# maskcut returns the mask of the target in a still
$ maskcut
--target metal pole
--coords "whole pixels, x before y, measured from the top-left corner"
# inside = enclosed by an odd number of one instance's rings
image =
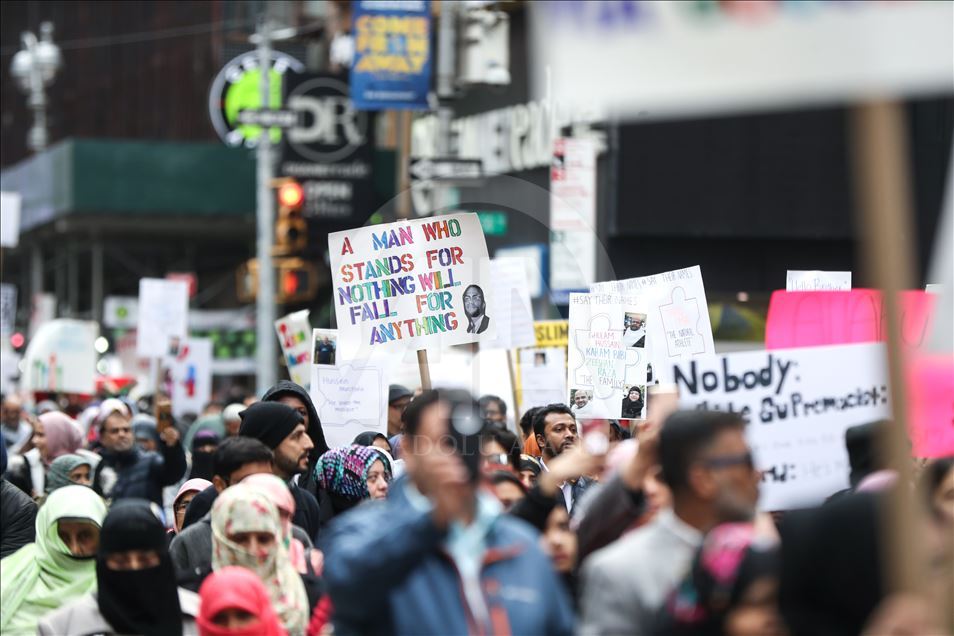
[[[92,319],[97,322],[101,321],[103,317],[103,243],[101,238],[97,237],[93,241],[91,255],[91,295]]]
[[[273,206],[271,186],[272,174],[272,152],[268,129],[263,128],[259,137],[257,150],[257,258],[259,271],[256,306],[257,344],[257,393],[260,397],[269,388],[275,384],[276,374],[276,336],[274,331],[275,313],[274,301],[275,295],[274,269],[271,258],[271,251],[273,235]],[[261,103],[262,109],[270,106],[269,74],[271,53],[270,48],[270,24],[264,18],[259,26],[257,51],[259,60]]]

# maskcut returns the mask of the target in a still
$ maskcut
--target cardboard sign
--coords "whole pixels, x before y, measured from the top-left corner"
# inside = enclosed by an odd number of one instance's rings
[[[443,216],[370,226],[328,234],[334,301],[338,326],[340,355],[349,360],[365,359],[372,350],[439,347],[476,341],[494,336],[496,327],[487,248],[477,214],[452,214]]]
[[[867,289],[855,289],[841,292],[799,292],[777,291],[772,294],[767,317],[765,343],[767,349],[774,349],[882,341],[886,339],[886,314],[880,291]],[[901,333],[902,343],[911,347],[920,347],[929,331],[935,296],[920,290],[901,292],[899,296]]]
[[[327,443],[331,447],[349,445],[359,433],[367,431],[386,433],[387,420],[388,362],[391,358],[385,352],[377,351],[374,357],[375,362],[354,360],[334,366],[330,364],[311,364],[310,395],[318,411]],[[340,337],[340,331],[315,329],[313,333],[313,351],[324,338],[331,340]]]
[[[672,363],[682,359],[715,354],[715,350],[705,291],[700,266],[695,266],[648,276],[616,281],[596,283],[591,288],[593,292],[610,293],[636,294],[646,303],[649,315],[647,327],[650,345],[650,361],[655,382],[672,382],[670,371]]]
[[[851,271],[827,271],[815,270],[809,271],[787,270],[786,291],[851,291]]]
[[[212,340],[205,338],[187,338],[179,346],[175,355],[166,357],[163,363],[171,388],[172,413],[178,418],[188,413],[199,414],[211,399],[212,379]]]
[[[25,367],[21,379],[22,389],[28,391],[57,392],[83,394],[89,395],[95,393],[95,383],[97,356],[94,343],[99,334],[99,325],[95,322],[61,319],[45,322],[30,340],[24,356]]]
[[[0,285],[0,337],[5,338],[9,337],[14,331],[16,319],[17,305],[17,289],[15,285],[4,283]]]
[[[303,310],[286,315],[275,322],[275,327],[289,375],[292,381],[307,389],[311,380],[312,346],[312,328],[309,321],[309,310]]]
[[[608,294],[570,294],[568,363],[567,367],[569,402],[578,419],[607,418],[641,419],[645,417],[647,363],[648,359],[647,310],[639,297]]]
[[[481,341],[481,348],[486,349],[494,348],[511,349],[535,345],[535,336],[533,326],[533,313],[524,258],[496,258],[490,261],[490,278],[494,283],[491,290],[494,300],[495,311],[497,315],[497,329],[495,337]]]
[[[954,356],[949,355],[915,355],[908,361],[906,367],[909,428],[912,445],[912,452],[915,457],[942,457],[954,455]]]
[[[844,440],[845,429],[891,416],[885,350],[882,344],[847,345],[771,351],[742,352],[715,357],[693,359],[673,366],[673,374],[680,393],[679,407],[738,412],[748,421],[747,436],[755,454],[756,468],[763,471],[760,508],[772,511],[821,504],[826,497],[848,486],[849,466]]]
[[[188,306],[188,284],[182,281],[142,278],[139,285],[139,310],[137,328],[137,352],[142,357],[161,358],[170,354],[187,336]]]

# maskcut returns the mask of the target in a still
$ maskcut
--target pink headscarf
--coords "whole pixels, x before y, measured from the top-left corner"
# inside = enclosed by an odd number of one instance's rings
[[[307,568],[304,545],[297,539],[292,536],[292,521],[296,508],[295,501],[287,485],[283,480],[273,474],[260,473],[250,475],[242,480],[242,484],[248,485],[263,493],[273,502],[280,512],[282,535],[291,561],[296,570],[301,573],[307,573]],[[321,553],[317,550],[312,550],[312,565],[317,574],[321,572],[323,560]]]
[[[74,453],[82,444],[82,433],[77,423],[63,412],[54,411],[40,415],[38,419],[43,425],[46,440],[47,458],[48,463],[63,455]]]
[[[209,480],[198,478],[188,480],[181,485],[174,498],[172,506],[175,509],[176,504],[182,496],[190,492],[201,492],[213,485]],[[175,518],[173,514],[173,532],[178,533],[180,529],[177,526]]]

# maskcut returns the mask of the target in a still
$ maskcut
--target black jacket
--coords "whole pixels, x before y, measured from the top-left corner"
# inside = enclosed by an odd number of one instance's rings
[[[130,453],[116,454],[103,450],[103,460],[96,466],[93,482],[94,490],[102,496],[114,500],[125,498],[140,498],[149,500],[162,506],[162,488],[177,483],[186,472],[187,464],[181,442],[171,447],[161,442],[160,447],[161,455],[153,452],[144,452],[135,447]]]
[[[317,498],[317,483],[314,477],[314,469],[319,457],[329,449],[326,441],[318,414],[309,394],[302,386],[290,381],[284,380],[279,382],[262,395],[262,401],[278,401],[282,396],[289,395],[296,397],[303,402],[308,412],[309,423],[307,432],[314,446],[310,454],[307,472],[299,477],[299,486],[313,495]]]
[[[37,504],[21,490],[4,479],[0,479],[0,559],[4,558],[25,545],[35,541],[35,520],[37,513]]]

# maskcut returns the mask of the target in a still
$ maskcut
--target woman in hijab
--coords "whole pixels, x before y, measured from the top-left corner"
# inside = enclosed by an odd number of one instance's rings
[[[644,403],[639,387],[635,386],[629,388],[626,397],[623,398],[622,403],[621,417],[624,419],[642,419],[642,415]]]
[[[280,517],[282,529],[282,541],[288,553],[289,558],[299,573],[303,575],[317,575],[321,573],[323,562],[323,555],[319,550],[304,546],[301,541],[292,535],[292,521],[295,511],[295,501],[286,483],[274,474],[258,473],[247,477],[240,482],[259,490],[269,498],[277,507]]]
[[[101,527],[106,514],[106,507],[101,497],[90,488],[71,485],[53,491],[36,517],[36,542],[26,545],[0,562],[0,634],[35,634],[39,617],[94,589],[96,584],[95,557],[99,544]]]
[[[82,443],[82,434],[78,424],[70,417],[60,411],[52,411],[39,416],[34,424],[34,430],[32,438],[33,448],[22,455],[11,457],[9,469],[11,481],[36,498],[44,494],[46,477],[50,464],[57,458],[63,455],[75,453]]]
[[[45,492],[48,494],[59,488],[70,485],[91,486],[92,460],[77,454],[66,454],[57,458],[51,463],[46,477]]]
[[[212,566],[214,572],[229,566],[245,567],[257,575],[268,591],[271,602],[283,625],[290,634],[299,635],[305,632],[311,609],[304,582],[290,561],[282,540],[283,534],[279,512],[274,503],[261,491],[244,483],[240,483],[223,491],[213,505],[211,520],[212,532]]]
[[[41,619],[37,633],[41,636],[52,636],[62,634],[134,634],[146,636],[176,636],[197,634],[196,619],[199,602],[197,594],[177,588],[174,569],[166,545],[166,534],[159,507],[151,502],[139,499],[123,499],[114,503],[103,524],[95,568],[98,591],[83,596]]]
[[[200,636],[286,636],[287,632],[282,626],[272,606],[268,591],[258,577],[246,568],[229,566],[209,575],[200,588],[201,607],[198,622]]]
[[[196,433],[192,440],[191,447],[191,467],[189,475],[189,479],[202,479],[211,481],[214,474],[213,469],[213,456],[221,438],[213,430],[205,429]]]
[[[315,469],[315,477],[321,490],[328,494],[335,514],[340,514],[367,499],[383,499],[387,495],[388,485],[391,480],[391,470],[383,455],[374,447],[353,445],[345,447],[333,448],[320,457]]]
[[[173,527],[170,531],[174,534],[178,534],[182,528],[183,523],[186,511],[193,498],[199,493],[213,485],[211,481],[199,478],[192,478],[183,483],[178,490],[174,498],[172,506],[173,514]]]

